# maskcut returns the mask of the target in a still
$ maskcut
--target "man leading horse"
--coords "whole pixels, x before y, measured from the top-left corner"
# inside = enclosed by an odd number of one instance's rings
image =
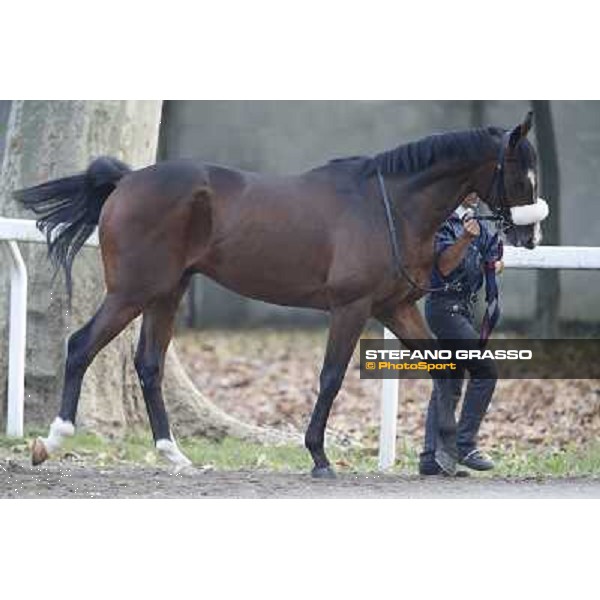
[[[478,221],[475,215],[479,202],[478,195],[472,191],[442,225],[435,238],[435,260],[431,284],[435,290],[426,298],[425,315],[429,326],[442,345],[447,341],[455,345],[465,341],[479,341],[481,336],[476,330],[474,321],[477,296],[485,281],[488,287],[495,287],[495,275],[502,270],[502,243],[486,221]],[[435,460],[438,394],[442,401],[456,409],[462,393],[465,371],[470,375],[457,427],[457,455],[460,464],[477,471],[485,471],[494,468],[493,460],[477,447],[477,437],[482,422],[490,404],[497,380],[496,368],[493,359],[457,360],[457,371],[445,379],[435,379],[426,418],[424,447],[420,457],[419,470],[420,475],[434,475],[446,472],[444,464],[438,464]],[[488,300],[492,299],[488,288]]]

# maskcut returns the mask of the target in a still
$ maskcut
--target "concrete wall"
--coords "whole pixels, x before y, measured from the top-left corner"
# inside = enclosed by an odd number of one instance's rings
[[[161,157],[194,157],[253,170],[277,173],[298,172],[323,163],[334,157],[378,152],[438,131],[470,127],[473,119],[473,103],[456,101],[433,102],[351,101],[309,102],[172,101],[165,103],[161,133]],[[561,183],[562,212],[561,223],[563,244],[600,246],[600,102],[556,102],[552,106],[558,143]],[[267,321],[318,322],[323,319],[319,312],[271,306],[242,298],[201,277],[196,277],[193,287],[195,324],[254,324]],[[600,272],[562,272],[562,317],[594,322],[600,318]],[[533,311],[535,290],[533,273],[508,271],[502,281],[505,316],[529,319]],[[529,106],[527,101],[488,101],[484,103],[483,123],[511,126],[524,115]],[[0,161],[3,155],[5,128],[11,101],[0,101]]]
[[[469,127],[469,112],[461,102],[342,102],[262,101],[258,102],[220,101],[166,102],[163,109],[160,151],[162,158],[192,157],[247,169],[280,174],[304,171],[325,162],[334,157],[374,153],[426,135],[433,129]],[[281,322],[310,323],[323,321],[323,315],[317,311],[279,307],[239,297],[202,277],[196,277],[193,285],[195,325],[227,324],[236,325]]]

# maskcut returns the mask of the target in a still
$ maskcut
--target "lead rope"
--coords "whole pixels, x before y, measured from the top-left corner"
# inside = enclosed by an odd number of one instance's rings
[[[500,318],[500,302],[496,274],[496,262],[502,260],[503,256],[503,243],[499,238],[499,234],[496,233],[485,250],[484,263],[485,295],[486,309],[482,319],[480,330],[480,347],[484,348]],[[496,246],[496,251],[493,255],[491,251]]]
[[[397,277],[403,276],[410,284],[414,288],[425,293],[460,290],[460,282],[455,282],[447,283],[439,287],[425,287],[418,284],[409,274],[400,259],[400,253],[398,245],[396,229],[392,211],[384,180],[379,166],[377,166],[377,175],[384,207],[392,251],[394,272]]]

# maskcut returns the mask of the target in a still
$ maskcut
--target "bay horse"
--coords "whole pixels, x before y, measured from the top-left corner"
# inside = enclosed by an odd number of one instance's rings
[[[69,298],[72,290],[71,269],[75,255],[98,224],[106,290],[105,297],[93,318],[69,338],[61,406],[46,438],[37,438],[32,447],[32,462],[39,465],[73,432],[83,376],[97,353],[141,313],[143,317],[135,362],[157,451],[180,468],[190,464],[172,435],[163,398],[162,385],[165,355],[172,336],[176,310],[192,274],[200,272],[239,294],[275,304],[320,309],[330,312],[330,323],[317,400],[304,439],[314,463],[312,476],[324,478],[335,476],[323,447],[327,420],[359,337],[369,317],[374,317],[411,348],[433,339],[415,303],[426,293],[434,261],[433,239],[438,228],[469,192],[476,191],[502,223],[510,243],[532,248],[539,240],[536,152],[527,137],[532,121],[531,113],[512,130],[490,127],[434,135],[370,157],[338,159],[299,175],[277,177],[189,160],[165,161],[134,171],[115,158],[102,157],[93,161],[85,172],[15,192],[14,197],[39,216],[38,225],[48,236],[49,254],[56,267],[64,267]],[[456,426],[452,410],[440,405],[439,450],[453,454]]]

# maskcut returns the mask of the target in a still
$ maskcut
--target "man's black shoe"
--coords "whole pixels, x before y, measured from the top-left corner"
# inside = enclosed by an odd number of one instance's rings
[[[439,465],[433,460],[422,460],[419,464],[419,475],[424,476],[439,476],[450,477],[452,476],[443,471]],[[460,469],[455,471],[454,477],[468,477],[469,475],[468,471]]]
[[[478,471],[485,471],[493,469],[495,465],[491,458],[478,449],[473,449],[463,457],[459,459],[459,463],[471,469]]]
[[[442,470],[432,458],[431,460],[421,461],[419,463],[419,475],[423,476],[438,475],[442,474],[443,472]]]

